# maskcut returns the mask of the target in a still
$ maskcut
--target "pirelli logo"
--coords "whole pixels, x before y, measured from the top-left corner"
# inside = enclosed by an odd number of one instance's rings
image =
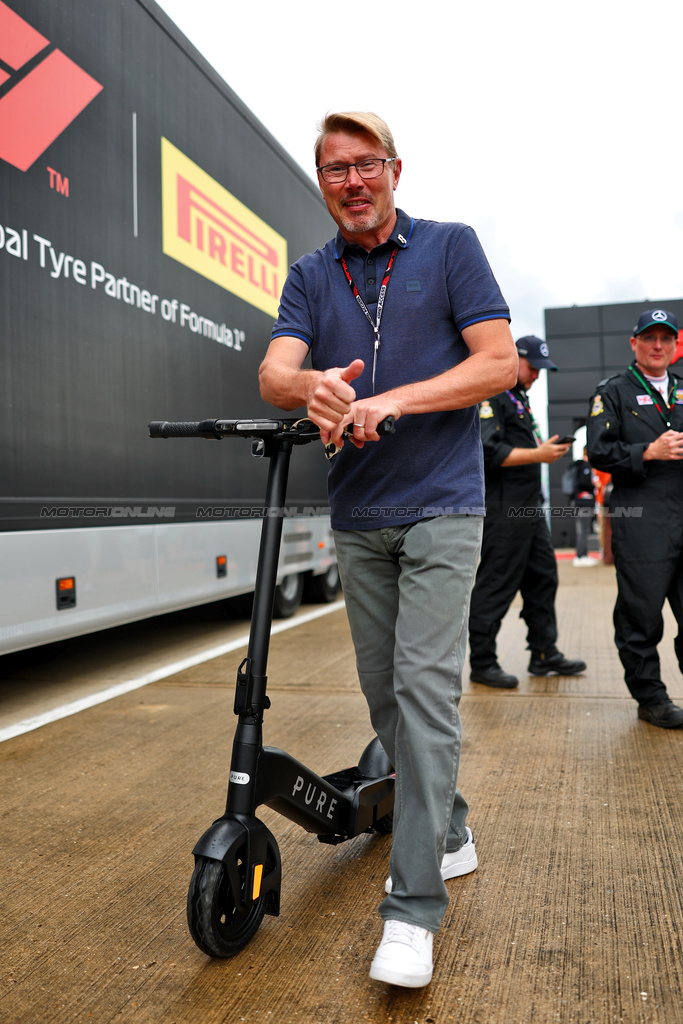
[[[169,256],[270,315],[276,318],[280,294],[287,269],[287,241],[166,139],[161,138],[162,170],[163,252]]]
[[[35,161],[101,91],[102,86],[10,8],[0,0],[0,158],[25,172]]]

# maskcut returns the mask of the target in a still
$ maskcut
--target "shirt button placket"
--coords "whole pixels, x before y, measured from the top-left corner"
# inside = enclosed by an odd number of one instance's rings
[[[368,296],[368,302],[376,302],[377,300],[375,285],[374,267],[375,261],[373,257],[369,257],[366,262],[366,293]]]

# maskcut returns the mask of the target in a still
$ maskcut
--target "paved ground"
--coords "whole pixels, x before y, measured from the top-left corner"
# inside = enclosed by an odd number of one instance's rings
[[[562,562],[558,605],[561,647],[568,654],[588,661],[587,675],[574,679],[529,679],[521,622],[513,608],[501,631],[500,662],[522,678],[519,691],[500,692],[468,684],[462,705],[465,736],[460,784],[469,801],[481,867],[473,875],[450,882],[451,903],[436,944],[436,970],[431,987],[413,992],[372,983],[367,970],[382,929],[376,911],[386,874],[391,837],[366,837],[331,848],[266,809],[262,815],[281,847],[284,877],[282,915],[267,918],[247,949],[230,961],[211,961],[196,949],[187,931],[184,908],[194,842],[223,807],[233,722],[232,690],[241,652],[230,654],[0,745],[3,797],[0,890],[0,1020],[13,1024],[59,1024],[76,1021],[182,1024],[262,1024],[389,1024],[509,1024],[563,1022],[676,1024],[683,1019],[681,796],[683,730],[663,731],[638,721],[623,683],[610,632],[615,579],[610,567],[581,570]],[[282,747],[323,773],[354,763],[370,735],[364,703],[359,695],[344,612],[339,612],[274,637],[269,673],[273,706],[266,719],[266,741]],[[661,652],[672,697],[683,698],[683,683],[673,660],[670,622]]]

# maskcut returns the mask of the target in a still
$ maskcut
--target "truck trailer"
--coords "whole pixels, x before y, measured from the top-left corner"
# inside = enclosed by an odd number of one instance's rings
[[[267,468],[242,445],[187,439],[163,444],[148,439],[148,421],[252,417],[273,413],[258,396],[258,367],[266,349],[289,264],[330,237],[329,217],[316,186],[152,0],[64,0],[49,4],[0,0],[0,345],[2,349],[0,516],[0,654],[248,592],[253,590]],[[296,610],[305,583],[317,600],[332,600],[338,587],[325,484],[326,465],[320,444],[295,453],[285,517],[276,609],[282,615]]]

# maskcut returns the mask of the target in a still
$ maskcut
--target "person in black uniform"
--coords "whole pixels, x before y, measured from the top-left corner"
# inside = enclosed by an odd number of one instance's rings
[[[671,702],[661,675],[657,646],[663,635],[662,607],[667,598],[680,629],[674,645],[679,666],[683,672],[683,397],[681,382],[668,370],[676,348],[679,327],[675,315],[660,309],[642,313],[629,342],[636,358],[625,371],[600,383],[591,403],[587,429],[588,456],[594,468],[612,473],[613,490],[610,500],[613,551],[617,578],[618,594],[614,610],[615,641],[624,670],[626,684],[638,705],[638,717],[664,729],[683,726],[683,710]]]
[[[576,556],[573,561],[573,565],[577,567],[597,567],[599,562],[588,554],[588,540],[595,508],[595,492],[592,474],[592,469],[588,461],[586,448],[584,446],[583,459],[573,463],[569,471],[572,490],[570,496],[570,507],[576,508],[575,525],[576,549]]]
[[[469,626],[471,681],[498,688],[512,688],[518,685],[518,677],[505,672],[496,661],[496,638],[503,618],[518,591],[524,600],[521,615],[526,624],[528,646],[531,652],[529,672],[534,675],[576,675],[587,668],[583,661],[567,659],[556,647],[557,636],[555,601],[558,579],[554,549],[542,505],[541,464],[554,462],[568,452],[572,442],[560,443],[557,434],[543,442],[529,406],[527,392],[543,368],[558,370],[550,358],[546,342],[534,336],[525,336],[516,342],[519,358],[518,382],[514,388],[480,404],[480,423],[484,454],[486,493],[486,511],[481,557],[471,598]]]

